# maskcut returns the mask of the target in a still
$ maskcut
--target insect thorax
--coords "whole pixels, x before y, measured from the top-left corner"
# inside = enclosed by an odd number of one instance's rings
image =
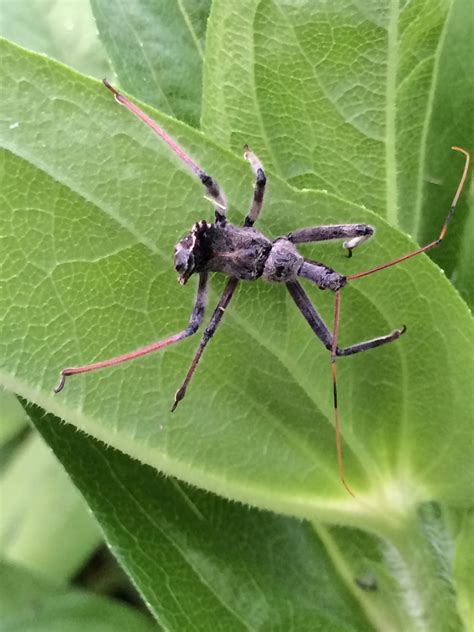
[[[202,266],[202,270],[221,272],[231,277],[250,281],[255,280],[263,274],[265,264],[272,247],[271,241],[258,231],[250,227],[240,228],[228,222],[224,224],[212,224],[200,237],[201,250],[207,254]]]

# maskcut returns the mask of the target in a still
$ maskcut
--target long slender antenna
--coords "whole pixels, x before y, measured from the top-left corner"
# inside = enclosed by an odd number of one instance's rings
[[[354,280],[371,274],[392,266],[431,249],[438,246],[444,238],[455,211],[456,206],[464,186],[470,163],[470,154],[462,148],[453,145],[452,149],[460,152],[465,155],[465,163],[463,173],[455,194],[449,211],[442,228],[440,235],[437,239],[422,247],[412,252],[397,258],[388,262],[365,271],[346,276],[347,280]]]
[[[340,426],[337,391],[337,369],[336,365],[337,351],[337,344],[339,329],[341,296],[339,291],[335,291],[335,308],[333,334],[331,353],[331,362],[333,389],[333,396],[335,419],[336,443],[338,466],[340,479],[343,485],[350,495],[354,497],[356,496],[346,481],[342,453]]]

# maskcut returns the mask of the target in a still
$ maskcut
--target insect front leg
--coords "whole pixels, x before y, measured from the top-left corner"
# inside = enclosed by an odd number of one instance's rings
[[[165,347],[176,343],[194,334],[198,330],[203,318],[207,301],[208,276],[208,272],[201,272],[199,278],[199,283],[195,303],[188,324],[187,328],[176,334],[169,337],[128,353],[120,355],[110,359],[78,367],[64,368],[60,374],[60,381],[53,391],[57,393],[63,389],[65,384],[66,378],[72,375],[93,371],[111,366],[149,354]]]
[[[206,190],[205,198],[212,202],[214,206],[216,221],[221,222],[225,221],[227,203],[224,195],[221,191],[217,182],[210,176],[196,163],[192,159],[161,127],[137,106],[118,91],[104,78],[103,83],[113,94],[117,102],[125,107],[133,114],[142,121],[169,146],[176,155],[182,160],[184,164],[194,172],[199,178]]]
[[[228,282],[214,311],[210,321],[203,334],[202,338],[194,356],[185,378],[175,395],[175,400],[171,410],[173,412],[184,397],[188,386],[192,378],[204,351],[208,343],[214,335],[226,309],[234,294],[238,284],[238,279],[232,277]]]
[[[346,239],[343,243],[343,247],[348,250],[348,256],[351,257],[353,249],[361,244],[371,238],[375,231],[372,226],[365,224],[340,224],[336,225],[327,225],[304,228],[289,233],[287,237],[292,243],[305,243],[338,239]]]

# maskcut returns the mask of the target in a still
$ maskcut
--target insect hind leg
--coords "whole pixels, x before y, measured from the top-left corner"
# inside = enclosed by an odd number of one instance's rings
[[[295,281],[286,284],[287,288],[295,303],[315,334],[321,341],[327,349],[333,352],[334,337],[331,331],[317,311],[303,288],[299,282]],[[345,347],[340,347],[336,344],[334,352],[337,357],[342,357],[356,354],[391,342],[399,338],[407,330],[404,324],[402,327],[382,336],[377,337]],[[337,296],[339,291],[336,291]]]

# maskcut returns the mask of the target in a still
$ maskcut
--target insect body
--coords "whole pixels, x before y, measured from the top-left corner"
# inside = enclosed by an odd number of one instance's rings
[[[206,305],[209,272],[222,272],[230,278],[208,324],[183,382],[176,393],[173,411],[183,398],[205,348],[215,332],[239,282],[260,279],[284,284],[292,298],[314,333],[331,353],[337,455],[340,479],[349,493],[354,495],[346,481],[343,464],[337,396],[336,357],[356,354],[396,340],[406,331],[405,325],[382,336],[342,348],[338,344],[341,290],[348,282],[392,266],[437,246],[444,237],[466,179],[470,157],[464,149],[452,147],[466,156],[464,170],[450,209],[438,239],[414,251],[369,270],[345,276],[323,264],[303,257],[297,250],[297,244],[342,239],[350,257],[355,248],[370,238],[375,230],[367,224],[343,224],[303,228],[271,241],[253,227],[262,209],[266,183],[263,166],[255,154],[245,147],[244,158],[249,161],[255,176],[255,184],[252,205],[241,228],[227,221],[225,198],[216,182],[207,174],[147,115],[104,80],[104,84],[114,95],[118,103],[124,106],[160,136],[200,180],[206,191],[206,198],[214,205],[215,221],[209,224],[205,219],[196,223],[175,247],[174,262],[180,283],[185,284],[194,273],[199,276],[196,299],[187,327],[178,333],[134,351],[106,360],[83,366],[63,369],[55,392],[61,391],[68,376],[108,367],[142,356],[178,342],[196,333],[202,322]],[[335,311],[333,328],[329,328],[318,313],[298,280],[303,277],[320,288],[335,293]]]
[[[179,242],[175,251],[175,266],[180,275],[180,282],[184,284],[192,273],[208,271],[221,272],[231,277],[241,280],[253,281],[261,277],[267,281],[285,283],[296,281],[298,276],[306,277],[323,289],[338,290],[346,284],[346,278],[323,264],[306,260],[297,250],[294,243],[298,241],[299,232],[271,241],[252,227],[241,228],[227,222],[209,224],[204,220],[195,225],[192,231]],[[369,226],[357,225],[362,230],[372,233],[373,229]]]

